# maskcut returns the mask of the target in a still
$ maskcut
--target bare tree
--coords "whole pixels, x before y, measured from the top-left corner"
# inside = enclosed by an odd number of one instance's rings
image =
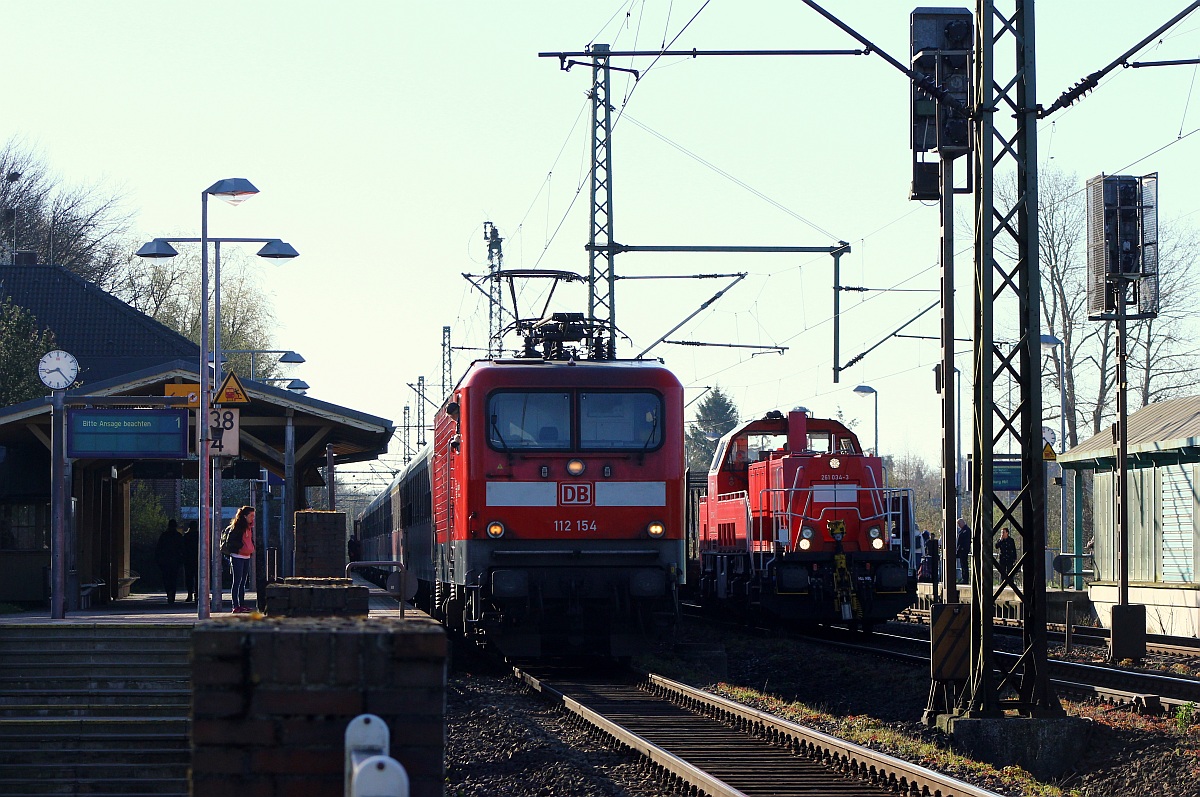
[[[199,253],[181,254],[175,258],[146,259],[130,272],[129,278],[116,294],[133,307],[196,342],[200,342],[201,318],[200,293],[201,269]],[[221,294],[222,349],[273,349],[271,334],[275,324],[274,310],[255,273],[244,254],[235,251],[228,253],[223,252]],[[251,362],[249,354],[227,354],[225,370],[249,376]],[[254,362],[256,379],[273,378],[279,371],[278,363],[271,358],[257,357]],[[215,337],[215,313],[210,313],[210,346]],[[210,308],[216,280],[210,280]]]
[[[1143,406],[1186,393],[1200,383],[1200,350],[1194,342],[1194,331],[1188,328],[1195,315],[1190,303],[1196,287],[1195,259],[1200,247],[1200,236],[1191,228],[1181,230],[1160,228],[1161,237],[1159,249],[1159,283],[1160,311],[1157,318],[1139,321],[1130,325],[1130,385]]]
[[[1041,278],[1041,310],[1043,327],[1064,343],[1052,350],[1042,379],[1064,392],[1068,446],[1079,444],[1080,422],[1085,420],[1091,434],[1098,434],[1111,417],[1115,407],[1115,330],[1113,322],[1090,321],[1087,313],[1086,220],[1086,196],[1078,177],[1050,167],[1039,173],[1039,263]],[[1200,353],[1188,338],[1189,303],[1196,279],[1191,264],[1200,244],[1194,230],[1164,230],[1160,240],[1160,289],[1161,309],[1159,319],[1130,324],[1131,351],[1137,390],[1130,397],[1132,404],[1140,398],[1143,405],[1177,394],[1199,383],[1193,374],[1200,363]],[[1058,396],[1044,390],[1044,419],[1058,418]],[[1014,191],[1013,183],[1002,184],[1001,193]],[[1057,384],[1061,372],[1063,385]]]
[[[108,291],[123,281],[131,248],[132,214],[122,208],[123,197],[102,185],[68,186],[51,173],[43,158],[18,140],[10,139],[0,150],[0,206],[3,210],[3,230],[0,236],[10,255],[18,250],[36,252],[39,261],[62,266]]]

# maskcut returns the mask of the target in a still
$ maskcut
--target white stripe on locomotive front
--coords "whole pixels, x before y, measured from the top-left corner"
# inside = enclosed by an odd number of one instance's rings
[[[487,482],[486,504],[490,507],[558,507],[558,482]],[[600,482],[595,484],[594,507],[657,507],[666,505],[666,483],[662,481],[645,482]]]

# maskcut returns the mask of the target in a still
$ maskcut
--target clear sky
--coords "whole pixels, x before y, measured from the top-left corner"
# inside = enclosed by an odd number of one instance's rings
[[[587,271],[589,111],[587,66],[565,72],[538,51],[578,50],[595,41],[623,49],[681,48],[718,49],[856,48],[844,33],[796,0],[637,0],[620,2],[275,2],[6,2],[1,139],[16,137],[39,152],[67,184],[100,182],[123,196],[144,235],[199,235],[199,192],[221,177],[248,177],[262,193],[239,207],[210,203],[211,236],[280,237],[295,245],[302,257],[258,267],[279,321],[275,343],[308,359],[294,370],[317,398],[400,422],[418,375],[440,388],[442,326],[451,325],[453,346],[486,347],[486,301],[460,275],[486,270],[482,223],[492,221],[504,235],[505,267]],[[937,299],[939,230],[936,204],[910,202],[907,79],[875,56],[638,59],[641,81],[616,72],[612,98],[623,115],[613,132],[613,220],[616,241],[632,245],[828,245],[845,239],[854,251],[842,261],[843,284],[898,290],[843,294],[842,361],[879,342]],[[662,344],[655,349],[696,396],[713,384],[728,390],[746,416],[803,404],[821,415],[843,409],[870,447],[874,406],[851,391],[860,382],[878,389],[882,450],[938,458],[940,429],[931,371],[938,357],[936,308],[904,331],[930,340],[892,339],[832,383],[831,258],[824,255],[619,255],[618,276],[750,273],[671,339],[789,347],[784,354]],[[1116,70],[1092,95],[1039,125],[1039,160],[1086,179],[1100,173],[1161,174],[1161,217],[1167,223],[1192,223],[1197,216],[1199,96],[1194,95],[1195,66]],[[1042,2],[1037,20],[1038,100],[1047,107],[1064,89],[1116,57],[1187,5],[1178,2],[1100,0],[1089,3]],[[638,353],[709,299],[728,279],[618,282],[615,320],[630,338],[619,354]],[[899,60],[907,60],[909,6],[878,0],[826,0],[824,6]],[[1193,15],[1142,54],[1156,60],[1200,56],[1200,15]],[[970,329],[970,236],[960,230],[957,324],[964,338]],[[587,310],[585,289],[560,287],[559,310]],[[474,354],[454,352],[456,379]],[[960,196],[960,215],[970,217],[970,197]]]

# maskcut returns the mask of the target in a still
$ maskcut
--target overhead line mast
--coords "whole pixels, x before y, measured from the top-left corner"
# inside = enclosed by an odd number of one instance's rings
[[[612,70],[629,72],[639,79],[638,71],[609,65],[612,57],[660,57],[665,55],[706,56],[787,55],[868,55],[869,50],[699,50],[613,51],[608,44],[598,44],[579,52],[540,52],[539,57],[557,57],[564,72],[577,65],[590,65],[592,69],[592,85],[589,95],[592,101],[592,148],[590,234],[586,248],[589,254],[588,305],[589,324],[586,343],[590,356],[596,360],[614,359],[616,346],[615,257],[618,253],[633,251],[682,252],[770,252],[793,251],[827,252],[834,256],[835,284],[841,255],[850,252],[849,244],[843,241],[833,247],[635,247],[616,243],[613,231],[611,144],[613,106],[609,102]],[[837,328],[835,320],[834,363],[834,383],[839,376]],[[835,319],[838,308],[838,293],[835,289]],[[591,61],[578,61],[573,58],[587,58]]]

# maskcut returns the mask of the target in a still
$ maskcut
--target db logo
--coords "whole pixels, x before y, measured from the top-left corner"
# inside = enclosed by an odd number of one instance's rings
[[[559,488],[559,505],[591,505],[593,502],[593,483],[560,483]]]

